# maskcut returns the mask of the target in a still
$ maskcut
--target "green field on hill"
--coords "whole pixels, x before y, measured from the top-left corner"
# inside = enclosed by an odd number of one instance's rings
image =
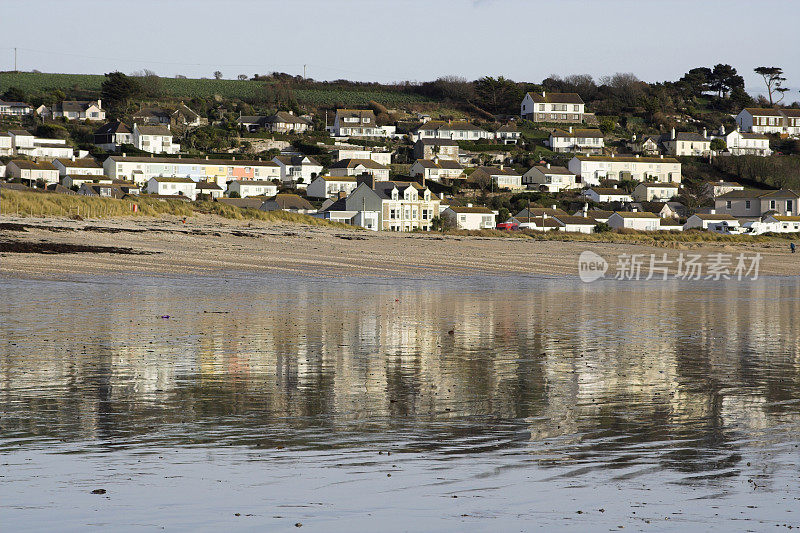
[[[18,72],[1,72],[0,77],[0,94],[13,86],[27,93],[61,90],[69,97],[79,97],[99,96],[101,84],[105,78],[101,75]],[[355,106],[364,106],[373,100],[390,107],[406,104],[428,102],[429,100],[420,95],[398,91],[384,91],[370,87],[360,90],[343,90],[333,87],[295,88],[291,90],[299,104],[328,107],[336,105]],[[246,99],[258,98],[259,92],[267,82],[262,81],[201,79],[160,78],[159,85],[165,97],[180,98],[212,98],[216,95],[228,99]]]

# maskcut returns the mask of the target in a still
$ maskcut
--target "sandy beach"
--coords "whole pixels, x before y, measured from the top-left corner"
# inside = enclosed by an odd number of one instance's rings
[[[137,274],[206,273],[225,271],[274,271],[301,274],[344,276],[452,276],[478,274],[500,274],[578,275],[578,255],[586,249],[603,256],[612,266],[619,254],[642,254],[648,262],[650,254],[667,254],[671,260],[681,253],[706,254],[761,254],[760,275],[800,275],[800,255],[789,254],[788,244],[777,241],[773,243],[680,245],[669,249],[641,245],[596,242],[540,241],[529,239],[418,234],[379,233],[326,227],[230,220],[212,216],[194,217],[186,220],[139,218],[76,221],[66,218],[20,218],[1,216],[0,224],[0,273],[13,276],[46,277],[94,274],[129,273]]]

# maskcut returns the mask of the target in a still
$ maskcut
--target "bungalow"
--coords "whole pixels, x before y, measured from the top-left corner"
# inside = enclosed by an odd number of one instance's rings
[[[775,134],[793,136],[800,136],[800,109],[749,108],[745,108],[736,116],[735,120],[742,132],[764,134]]]
[[[589,188],[582,193],[582,196],[597,203],[618,202],[632,202],[633,200],[632,196],[623,190],[619,189],[615,186],[611,188],[598,187],[594,186]]]
[[[584,119],[585,109],[585,103],[577,93],[543,93],[527,93],[521,103],[520,114],[522,118],[537,122],[581,123]]]
[[[308,185],[306,192],[307,196],[313,198],[336,198],[342,193],[349,195],[359,185],[355,176],[344,176],[340,177],[328,176],[318,176],[312,183]]]
[[[661,141],[668,154],[675,156],[707,156],[711,153],[710,146],[711,139],[708,136],[705,128],[702,135],[697,133],[689,132],[678,132],[677,135],[674,128],[672,128],[670,138]]]
[[[295,194],[280,193],[263,202],[260,208],[263,211],[276,211],[280,210],[304,214],[309,214],[315,212],[314,207],[305,199]]]
[[[560,231],[569,232],[589,234],[594,232],[594,228],[599,222],[591,217],[564,215],[554,215],[552,218],[561,224]]]
[[[122,145],[129,144],[133,144],[133,136],[129,127],[125,124],[119,121],[112,121],[100,127],[94,134],[94,144],[107,151],[117,151]]]
[[[238,126],[249,132],[254,132],[260,129],[265,129],[267,116],[240,116],[237,120]]]
[[[644,212],[614,212],[607,220],[608,225],[615,229],[631,229],[641,231],[657,231],[660,227],[660,217],[652,213]]]
[[[389,180],[390,168],[371,159],[345,159],[336,162],[329,168],[329,174],[336,177],[359,176],[366,174],[373,176],[376,181],[385,181]]]
[[[547,216],[549,217],[553,217],[557,215],[567,215],[568,213],[561,209],[559,209],[554,204],[552,208],[534,207],[526,208],[519,211],[512,219],[516,222],[521,224],[531,218]]]
[[[684,230],[695,229],[700,229],[713,231],[721,233],[729,233],[731,228],[739,228],[739,220],[729,214],[719,214],[713,213],[706,214],[696,213],[689,217],[683,227]]]
[[[724,213],[739,217],[758,217],[769,212],[774,212],[779,215],[792,216],[798,214],[798,204],[800,200],[800,195],[789,188],[771,191],[751,190],[732,191],[715,198],[715,210],[720,213]]]
[[[59,171],[61,177],[74,174],[103,176],[103,169],[102,165],[92,158],[72,158],[57,158],[53,160],[53,164]]]
[[[279,111],[274,114],[266,117],[263,123],[265,128],[269,131],[280,133],[304,133],[312,130],[313,128],[310,118],[294,116],[293,112]]]
[[[196,182],[190,178],[174,177],[153,177],[148,180],[146,188],[146,193],[164,196],[182,196],[191,199],[193,202],[196,198]]]
[[[641,183],[636,186],[633,191],[633,199],[644,202],[659,201],[665,201],[670,200],[678,195],[680,185],[676,183],[667,183],[649,182],[647,183]]]
[[[367,148],[341,148],[334,151],[334,161],[340,161],[346,159],[370,159],[382,165],[388,166],[391,164],[392,152],[371,150]]]
[[[166,125],[170,124],[170,113],[158,107],[149,107],[141,109],[132,115],[131,119],[134,123],[138,123],[144,125]]]
[[[705,184],[704,191],[705,195],[711,198],[715,198],[732,191],[740,191],[744,190],[744,186],[736,182],[730,182],[722,180],[710,181]]]
[[[91,184],[100,183],[111,184],[113,180],[110,178],[100,175],[96,175],[90,174],[91,175],[70,174],[62,178],[61,183],[63,186],[71,189],[75,187],[79,187],[85,183]]]
[[[584,184],[591,185],[599,185],[600,179],[611,179],[681,183],[681,164],[676,158],[666,157],[617,156],[613,155],[607,156],[578,155],[572,158],[567,165],[570,171],[579,176]]]
[[[503,144],[517,144],[521,137],[521,133],[514,122],[510,122],[500,127],[495,133],[495,140]]]
[[[410,170],[410,175],[415,177],[422,176],[424,180],[429,180],[439,182],[446,180],[458,179],[463,177],[463,168],[458,161],[443,159],[434,156],[434,159],[419,159],[415,161]]]
[[[580,216],[594,219],[596,221],[599,223],[606,223],[612,214],[614,214],[614,211],[603,210],[597,209],[588,209],[588,205],[585,205],[583,209],[575,212],[573,216]]]
[[[559,166],[552,166],[549,162],[544,165],[534,166],[522,175],[522,184],[526,186],[548,192],[558,192],[569,189],[579,188],[580,184],[576,182],[576,176],[570,170],[565,167]]]
[[[796,233],[800,232],[800,216],[768,215],[761,221],[768,226],[767,232],[768,231],[775,233]]]
[[[208,124],[208,120],[202,117],[197,113],[181,102],[171,114],[169,123],[173,126],[185,128],[186,127],[196,127]]]
[[[726,133],[724,126],[721,126],[718,134],[710,136],[712,139],[716,138],[724,141],[728,152],[732,155],[746,155],[769,156],[773,154],[769,142],[769,137],[762,133],[749,133],[741,132],[737,123],[737,127],[729,133]]]
[[[222,197],[225,190],[215,182],[199,181],[195,183],[196,197],[200,197],[201,195],[209,197],[211,199],[217,199]]]
[[[251,180],[234,180],[228,183],[227,191],[229,196],[233,193],[237,193],[241,199],[251,196],[266,196],[271,197],[278,194],[278,186],[271,181]]]
[[[180,152],[180,145],[173,142],[173,134],[170,129],[169,125],[164,126],[158,125],[139,125],[134,122],[132,135],[133,145],[138,149],[143,151],[157,154],[159,153],[174,154]]]
[[[322,172],[323,166],[312,157],[300,154],[301,155],[282,155],[276,156],[271,160],[278,165],[280,169],[280,179],[285,182],[292,181],[300,184],[304,183],[306,184],[311,182]]]
[[[416,140],[425,139],[447,139],[457,141],[475,141],[492,138],[495,136],[467,121],[430,121],[417,128],[413,135]]]
[[[551,132],[548,143],[552,151],[559,153],[571,153],[602,154],[604,146],[604,137],[602,131],[598,129],[574,129],[571,125],[568,130],[555,129]]]
[[[519,229],[526,229],[534,231],[549,231],[560,230],[564,225],[553,217],[546,214],[543,214],[539,216],[526,217],[518,222]],[[517,219],[512,217],[511,221],[515,221]]]
[[[485,207],[475,207],[468,203],[466,207],[456,206],[450,206],[443,210],[441,214],[442,218],[450,220],[458,229],[471,230],[494,229],[496,226],[496,213]]]
[[[0,116],[4,115],[7,116],[17,116],[28,115],[32,113],[32,108],[27,104],[23,102],[7,101],[0,99]]]
[[[96,183],[84,182],[77,191],[79,195],[88,196],[115,198],[121,198],[127,194],[121,187],[112,183]]]
[[[14,146],[11,134],[7,132],[0,132],[0,156],[9,156],[13,154],[14,150]]]
[[[35,162],[27,160],[11,160],[6,167],[6,178],[17,178],[32,183],[42,180],[47,184],[55,183],[59,183],[59,171],[52,163],[45,161]]]
[[[507,168],[502,164],[498,167],[486,166],[477,167],[469,176],[469,181],[476,183],[480,183],[488,180],[500,189],[518,190],[523,188],[522,181],[522,176],[515,170]]]
[[[451,160],[458,161],[459,157],[459,147],[456,141],[449,139],[421,138],[414,143],[414,157],[418,159],[432,160],[436,155],[441,160]]]
[[[664,231],[683,231],[683,224],[677,220],[673,218],[663,218],[663,216],[660,220],[659,230]]]
[[[69,120],[105,121],[106,117],[106,112],[102,108],[102,103],[99,99],[95,101],[65,101],[55,104],[50,112],[53,118],[65,118]]]

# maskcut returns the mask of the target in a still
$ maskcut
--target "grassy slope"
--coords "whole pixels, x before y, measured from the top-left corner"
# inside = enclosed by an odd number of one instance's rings
[[[68,94],[72,92],[95,92],[99,94],[101,82],[105,79],[102,75],[13,72],[2,72],[0,76],[0,94],[10,87],[16,87],[26,92],[44,92],[59,89]],[[229,99],[236,98],[243,99],[257,97],[265,82],[230,80],[161,78],[160,83],[165,96],[177,98],[212,98],[216,95]],[[429,101],[424,97],[408,93],[384,91],[366,87],[364,91],[329,89],[320,87],[292,90],[299,103],[323,106],[339,104],[353,106],[357,105],[362,106],[373,100],[391,106]]]

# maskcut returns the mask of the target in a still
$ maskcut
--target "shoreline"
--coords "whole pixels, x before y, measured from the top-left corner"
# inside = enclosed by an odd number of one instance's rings
[[[587,250],[597,253],[612,265],[620,254],[641,254],[647,259],[653,254],[675,257],[679,254],[761,254],[760,276],[800,276],[800,255],[792,255],[782,242],[735,243],[727,242],[671,243],[667,248],[643,244],[578,240],[545,240],[507,237],[377,232],[293,223],[234,220],[208,215],[187,218],[185,224],[180,217],[135,217],[77,221],[66,217],[36,218],[1,215],[0,223],[0,275],[51,278],[58,275],[83,274],[119,274],[152,275],[164,273],[191,274],[214,273],[229,271],[290,273],[335,278],[344,276],[365,277],[445,277],[479,275],[541,275],[578,281],[578,256]],[[16,247],[52,252],[19,253],[10,250]]]

